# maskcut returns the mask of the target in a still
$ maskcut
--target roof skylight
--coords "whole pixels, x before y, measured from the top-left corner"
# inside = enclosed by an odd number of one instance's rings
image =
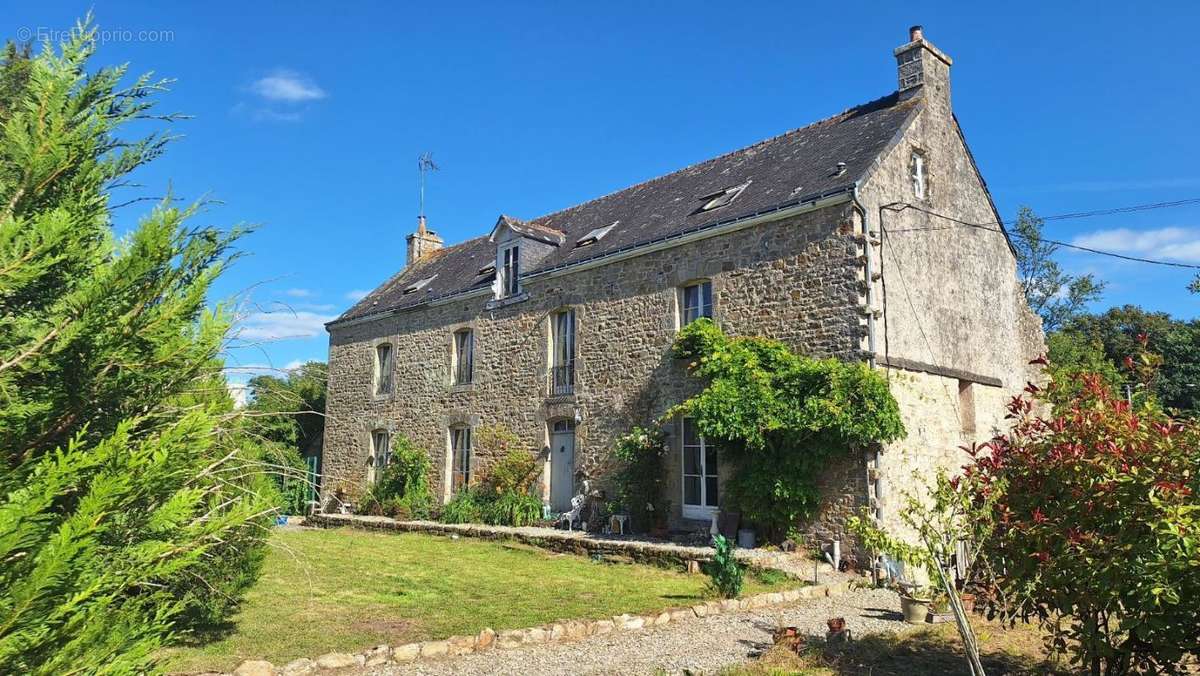
[[[594,229],[590,231],[578,240],[575,245],[575,248],[586,246],[597,242],[612,230],[619,222],[619,220],[609,225]]]
[[[708,211],[725,206],[733,202],[749,185],[750,180],[742,184],[724,189],[718,192],[702,196],[700,199],[705,201],[698,210],[700,212]]]
[[[432,276],[418,281],[404,289],[404,294],[409,294],[417,291],[427,286],[437,276],[436,274]]]

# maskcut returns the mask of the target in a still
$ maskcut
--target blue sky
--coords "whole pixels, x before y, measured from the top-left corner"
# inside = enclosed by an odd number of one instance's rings
[[[217,296],[239,299],[245,318],[242,347],[230,353],[230,364],[281,368],[305,359],[325,359],[328,340],[321,325],[400,268],[417,211],[416,156],[430,150],[443,170],[431,176],[427,200],[430,225],[452,243],[488,230],[500,213],[533,218],[814,121],[895,90],[893,48],[905,41],[909,24],[922,23],[928,38],[953,57],[953,102],[972,149],[1006,219],[1022,204],[1053,214],[1200,196],[1200,142],[1194,111],[1200,107],[1200,50],[1194,49],[1197,3],[988,3],[881,3],[874,7],[833,3],[298,3],[294,2],[114,3],[0,2],[6,36],[23,38],[66,29],[91,6],[108,37],[96,60],[178,79],[162,108],[194,116],[174,126],[182,137],[165,157],[136,176],[144,187],[129,195],[161,195],[169,184],[180,198],[220,200],[202,218],[215,224],[256,223],[260,228],[240,243],[247,254],[218,285]],[[1200,206],[1048,224],[1048,236],[1133,254],[1200,263]],[[1066,252],[1061,258],[1071,271],[1093,271],[1110,284],[1099,308],[1127,302],[1195,318],[1200,298],[1186,294],[1187,273]],[[142,206],[122,209],[123,227],[136,220]]]

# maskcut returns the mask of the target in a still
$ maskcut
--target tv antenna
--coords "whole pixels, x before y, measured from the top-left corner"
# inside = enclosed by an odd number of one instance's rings
[[[425,194],[426,176],[429,171],[436,171],[440,168],[434,163],[431,152],[423,152],[418,159],[419,189],[419,217],[424,220],[425,214]]]

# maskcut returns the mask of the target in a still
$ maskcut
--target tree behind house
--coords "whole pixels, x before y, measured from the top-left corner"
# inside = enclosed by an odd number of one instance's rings
[[[115,135],[127,121],[152,117],[153,96],[163,87],[143,77],[124,84],[125,68],[87,69],[95,44],[95,30],[84,26],[56,51],[49,46],[30,60],[10,48],[0,70],[4,96],[0,137],[0,551],[0,673],[129,673],[151,669],[157,649],[175,634],[223,618],[256,575],[266,518],[261,492],[268,490],[253,458],[226,429],[232,407],[218,357],[230,322],[225,311],[204,308],[211,284],[227,265],[234,235],[187,223],[197,209],[180,209],[166,199],[119,242],[112,237],[111,188],[163,151],[167,138],[159,134],[132,140]]]
[[[243,431],[262,444],[265,461],[275,470],[272,474],[283,497],[281,507],[289,514],[303,514],[312,488],[303,457],[319,446],[323,437],[327,374],[326,363],[311,361],[280,375],[266,374],[253,377],[248,383],[249,399],[246,409],[248,414],[241,422]]]
[[[1012,241],[1017,257],[1018,275],[1022,289],[1030,308],[1042,318],[1044,331],[1049,333],[1058,329],[1071,319],[1081,314],[1088,304],[1099,299],[1105,286],[1104,282],[1098,280],[1091,274],[1076,276],[1065,273],[1054,258],[1059,246],[1044,239],[1043,234],[1044,221],[1029,208],[1023,206],[1019,210],[1017,219],[1012,228]]]

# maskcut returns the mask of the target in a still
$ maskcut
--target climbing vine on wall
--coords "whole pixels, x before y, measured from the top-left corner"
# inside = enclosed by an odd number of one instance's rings
[[[726,504],[740,510],[743,517],[765,529],[768,536],[778,538],[801,520],[813,515],[818,504],[817,476],[830,459],[870,443],[894,441],[906,435],[899,410],[884,378],[865,364],[828,359],[818,360],[796,354],[781,342],[757,337],[728,337],[708,318],[684,326],[673,345],[674,356],[690,360],[690,372],[708,383],[703,391],[667,413],[692,417],[702,435],[720,444],[722,459],[731,461],[736,469],[726,485]]]

